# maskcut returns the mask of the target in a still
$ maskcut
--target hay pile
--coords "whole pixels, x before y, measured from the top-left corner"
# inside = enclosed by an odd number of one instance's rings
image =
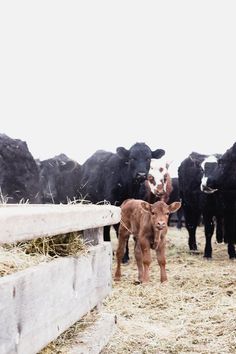
[[[25,269],[43,262],[49,262],[55,258],[73,255],[76,256],[86,251],[86,246],[81,236],[81,232],[71,232],[66,234],[40,238],[33,240],[11,244],[4,244],[0,246],[0,276],[3,276],[11,274],[17,271]]]
[[[223,244],[216,244],[213,236],[213,259],[210,261],[203,259],[204,238],[202,227],[198,231],[197,237],[200,254],[191,255],[188,250],[186,229],[179,231],[171,226],[168,234],[167,257],[167,270],[168,282],[160,284],[159,268],[154,257],[151,266],[151,282],[147,285],[134,285],[134,281],[137,280],[137,268],[133,258],[130,264],[121,266],[123,275],[120,282],[113,282],[113,291],[111,296],[104,301],[105,311],[118,314],[118,330],[108,344],[103,350],[101,354],[120,353],[164,354],[205,353],[224,354],[236,352],[236,277],[235,262],[228,260],[227,246]],[[116,248],[117,240],[113,237],[113,247]],[[115,259],[113,265],[113,275],[115,267]]]

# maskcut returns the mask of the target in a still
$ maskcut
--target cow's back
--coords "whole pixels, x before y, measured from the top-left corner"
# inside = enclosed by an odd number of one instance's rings
[[[1,194],[4,199],[5,195],[8,203],[18,203],[22,201],[28,201],[31,203],[40,203],[41,200],[40,195],[39,176],[39,172],[37,164],[29,150],[26,142],[19,139],[13,139],[4,134],[0,134],[0,180]]]
[[[117,184],[119,173],[119,161],[116,155],[113,153],[101,150],[98,150],[88,159],[85,162],[81,167],[80,188],[79,192],[81,197],[94,203],[98,203],[106,200],[113,204],[115,202],[112,197],[112,191]]]

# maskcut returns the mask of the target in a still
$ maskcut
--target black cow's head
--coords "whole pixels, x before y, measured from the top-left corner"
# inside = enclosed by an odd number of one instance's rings
[[[208,186],[207,181],[212,178],[213,174],[214,175],[218,165],[218,161],[221,155],[217,154],[213,154],[215,155],[210,155],[204,159],[203,163],[202,161],[201,167],[203,172],[203,174],[201,182],[201,191],[202,191],[208,194],[211,194],[217,191],[217,188],[210,188],[212,187]]]
[[[203,171],[201,165],[204,160],[207,156],[194,152],[192,152],[189,156],[189,157],[184,160],[179,167],[178,172],[180,185],[180,189],[185,191],[186,193],[190,192],[191,193],[194,191],[200,191],[200,187],[201,181],[203,175]]]
[[[144,181],[147,177],[148,172],[150,167],[151,158],[155,158],[157,159],[162,157],[166,152],[162,149],[158,149],[153,151],[144,143],[136,143],[128,150],[123,147],[118,147],[116,151],[118,156],[125,161],[128,166],[130,173],[131,171],[132,178],[135,182],[140,183]]]
[[[218,162],[212,174],[206,181],[206,185],[208,189],[223,190],[223,191],[236,190],[236,143],[234,143],[234,145],[223,154],[218,160]]]

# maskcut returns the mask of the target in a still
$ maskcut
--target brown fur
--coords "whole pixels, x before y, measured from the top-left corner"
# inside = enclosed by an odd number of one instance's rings
[[[115,274],[115,280],[120,280],[121,276],[121,260],[123,256],[126,243],[130,235],[133,234],[135,243],[134,251],[138,269],[138,276],[139,282],[149,282],[149,269],[151,262],[151,249],[156,250],[157,259],[160,269],[160,281],[163,282],[167,280],[167,277],[165,267],[166,262],[165,253],[166,235],[169,227],[167,226],[169,214],[174,212],[180,208],[181,204],[180,202],[174,202],[168,206],[164,201],[159,201],[153,204],[150,204],[142,200],[129,199],[121,205],[121,220],[119,229],[118,246],[116,254],[117,258],[117,266]]]

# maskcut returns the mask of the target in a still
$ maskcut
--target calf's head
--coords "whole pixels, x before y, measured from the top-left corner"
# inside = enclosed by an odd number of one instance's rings
[[[154,248],[157,249],[160,241],[161,235],[166,234],[168,226],[168,219],[170,214],[173,213],[178,210],[181,206],[181,202],[174,202],[169,205],[162,201],[159,201],[153,204],[150,204],[146,202],[142,202],[141,205],[144,211],[148,212],[150,215],[150,219],[153,230],[155,234],[154,243]]]
[[[166,227],[167,227],[168,219],[170,214],[178,210],[181,206],[181,202],[174,202],[169,205],[162,201],[159,201],[153,204],[150,204],[146,202],[142,202],[141,205],[144,210],[150,214],[152,226],[157,230],[161,230]]]

